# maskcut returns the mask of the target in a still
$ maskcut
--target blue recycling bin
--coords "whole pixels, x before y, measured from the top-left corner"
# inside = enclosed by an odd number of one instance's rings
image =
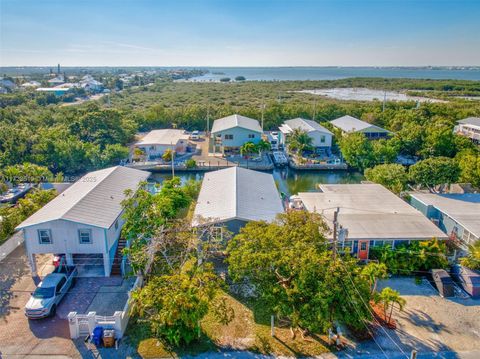
[[[92,341],[96,346],[100,346],[102,342],[103,335],[104,329],[102,326],[98,326],[94,328],[92,335]]]

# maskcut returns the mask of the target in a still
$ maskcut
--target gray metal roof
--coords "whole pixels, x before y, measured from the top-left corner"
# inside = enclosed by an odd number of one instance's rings
[[[318,131],[324,133],[333,135],[333,133],[318,123],[312,120],[309,120],[301,118],[294,118],[296,119],[291,119],[284,122],[291,130],[298,129],[308,132]]]
[[[175,145],[181,140],[188,140],[189,136],[184,130],[176,129],[162,129],[158,130],[152,130],[139,141],[135,144],[138,146],[143,145],[171,145],[171,144]]]
[[[258,120],[235,114],[234,115],[228,116],[214,121],[213,126],[211,132],[214,133],[236,127],[240,127],[257,132],[263,132]]]
[[[368,129],[373,129],[379,132],[390,132],[390,131],[363,121],[351,116],[347,115],[330,121],[331,124],[340,129],[344,132],[353,132],[364,131]]]
[[[336,185],[323,185],[319,187],[323,192],[298,193],[307,210],[321,214],[330,228],[333,228],[333,215],[336,208],[340,209],[338,217],[339,222],[342,227],[348,229],[348,239],[364,239],[375,240],[398,239],[409,240],[439,238],[443,239],[447,236],[421,213],[394,194],[379,184],[338,184]]]
[[[471,193],[459,194],[437,194],[431,193],[411,192],[410,195],[426,205],[430,205],[436,208],[440,211],[446,214],[467,229],[476,236],[480,238],[480,194]]]
[[[470,117],[463,119],[456,122],[463,124],[467,124],[475,126],[479,126],[480,128],[480,117]]]
[[[263,220],[268,221],[273,221],[278,213],[285,212],[272,175],[267,173],[260,172],[238,167],[232,167],[226,169],[210,172],[205,174],[194,213],[193,225],[198,225],[204,222],[223,222],[234,219],[249,221]]]
[[[101,170],[88,173],[51,201],[19,225],[16,229],[21,229],[30,226],[55,220],[65,220],[108,229],[115,221],[122,212],[121,202],[125,197],[125,190],[130,189],[135,190],[140,182],[144,181],[150,176],[149,172],[142,171],[121,166],[117,166]]]

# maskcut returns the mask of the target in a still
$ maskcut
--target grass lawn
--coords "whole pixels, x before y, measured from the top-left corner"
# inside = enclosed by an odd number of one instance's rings
[[[299,334],[292,340],[289,327],[275,327],[275,337],[270,336],[270,314],[265,312],[262,308],[251,303],[245,303],[241,302],[227,293],[223,293],[228,303],[233,309],[235,313],[234,320],[227,325],[219,324],[213,313],[209,313],[204,319],[201,324],[203,332],[199,340],[183,348],[169,349],[166,345],[151,337],[147,323],[133,323],[129,327],[127,334],[132,345],[136,346],[138,352],[143,358],[176,357],[188,354],[194,354],[221,349],[247,350],[267,354],[290,356],[314,356],[330,351],[327,345],[325,336],[308,337],[303,340]]]

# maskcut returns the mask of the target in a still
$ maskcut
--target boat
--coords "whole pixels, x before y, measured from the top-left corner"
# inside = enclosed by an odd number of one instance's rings
[[[6,192],[0,195],[0,203],[14,203],[19,199],[23,197],[33,188],[33,184],[19,184],[19,185],[10,189]]]
[[[276,151],[272,153],[272,157],[273,161],[276,166],[280,167],[284,166],[288,164],[288,159],[285,153],[281,151]]]

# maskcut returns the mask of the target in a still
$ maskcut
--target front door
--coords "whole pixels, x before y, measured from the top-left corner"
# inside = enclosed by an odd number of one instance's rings
[[[362,260],[366,260],[368,259],[369,249],[369,241],[367,240],[362,240],[358,242],[358,258]]]

